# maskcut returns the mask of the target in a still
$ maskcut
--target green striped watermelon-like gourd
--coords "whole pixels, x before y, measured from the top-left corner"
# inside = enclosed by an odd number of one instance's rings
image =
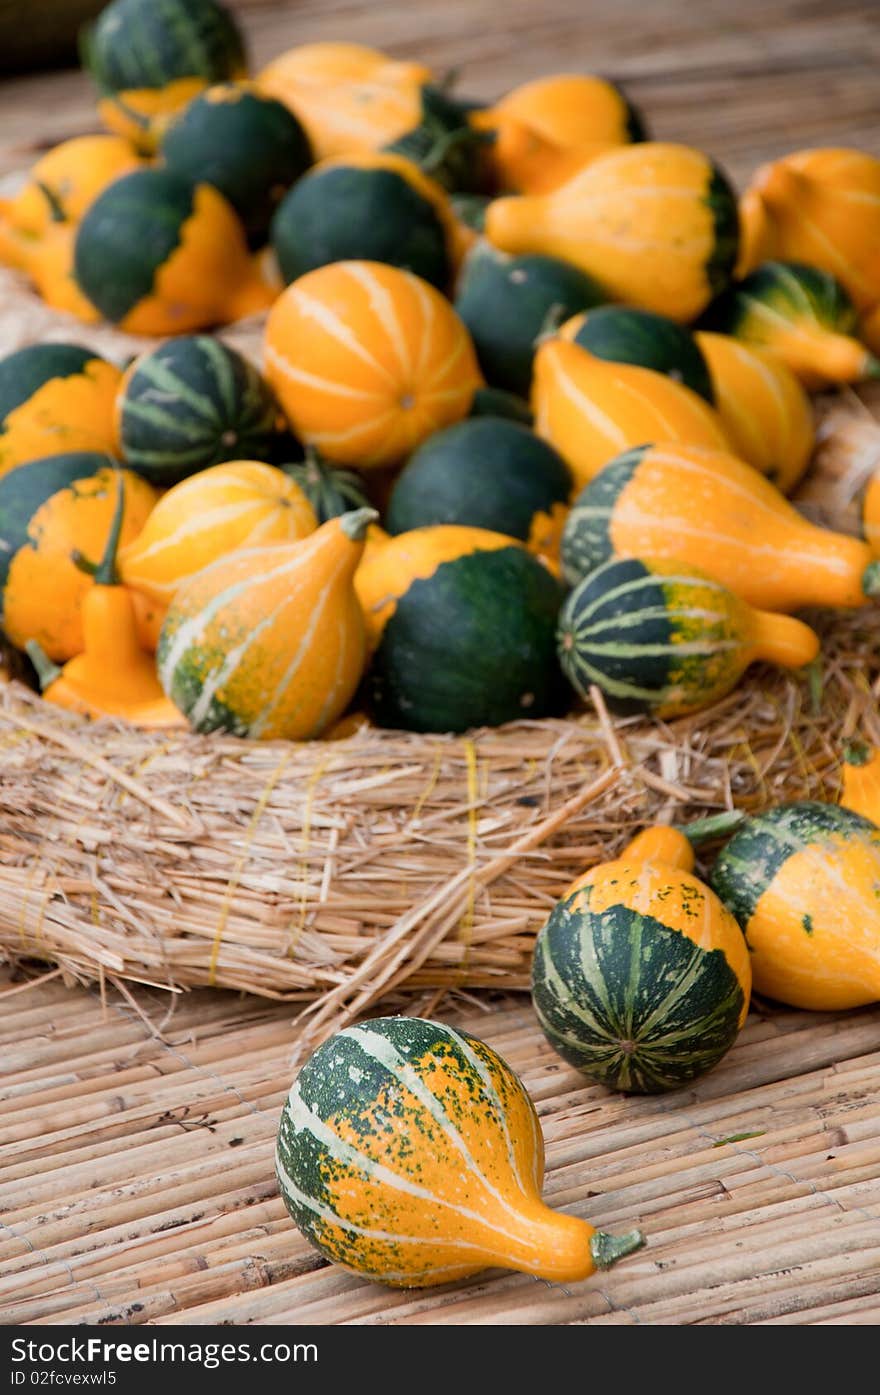
[[[509,1268],[549,1280],[574,1281],[611,1264],[643,1243],[638,1230],[617,1238],[597,1231],[584,1220],[552,1211],[540,1199],[544,1167],[543,1140],[535,1109],[521,1082],[503,1059],[483,1042],[442,1023],[414,1017],[380,1017],[343,1029],[318,1047],[298,1073],[283,1109],[277,1136],[276,1173],[285,1207],[304,1235],[323,1256],[368,1279],[396,1287],[425,1287],[464,1278],[490,1266]]]
[[[560,664],[579,696],[586,698],[593,683],[601,689],[611,710],[623,714],[651,712],[660,717],[674,717],[698,711],[728,694],[751,663],[761,659],[794,669],[814,660],[820,644],[814,632],[799,620],[754,609],[727,588],[696,569],[674,560],[616,558],[584,577],[567,597],[560,613],[558,636]]]
[[[615,860],[599,864],[577,880],[559,900],[537,938],[532,969],[532,996],[538,1019],[549,1041],[564,1059],[602,1085],[628,1093],[658,1093],[682,1087],[717,1064],[734,1043],[747,1015],[751,990],[749,955],[741,930],[718,896],[693,873],[694,857],[690,842],[679,830],[660,826],[643,831]]]
[[[308,449],[304,461],[282,466],[284,473],[298,485],[312,507],[320,524],[350,511],[369,506],[365,483],[356,472],[336,467],[320,458],[314,450]]]
[[[116,401],[116,432],[119,451],[129,467],[155,484],[170,485],[207,467],[232,460],[270,460],[282,418],[274,394],[255,366],[248,359],[212,336],[198,335],[171,339],[135,359],[126,370]]]
[[[708,366],[692,331],[669,318],[651,311],[625,306],[603,305],[576,316],[560,328],[562,336],[573,341],[596,357],[610,361],[635,365],[661,373],[690,388],[713,405],[714,393]]]

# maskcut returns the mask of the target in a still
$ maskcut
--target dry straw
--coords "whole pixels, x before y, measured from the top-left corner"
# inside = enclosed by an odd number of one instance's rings
[[[227,737],[141,732],[113,722],[89,723],[47,705],[15,681],[0,688],[0,954],[11,960],[37,958],[61,966],[65,980],[148,983],[175,991],[212,984],[311,1004],[302,1019],[310,1039],[399,989],[526,988],[533,939],[559,894],[576,874],[619,848],[635,824],[805,796],[835,797],[841,741],[858,729],[880,741],[876,696],[880,663],[880,618],[870,609],[817,618],[823,637],[822,670],[807,679],[758,670],[735,693],[705,713],[673,724],[611,720],[601,702],[568,720],[527,722],[463,737],[421,736],[364,727],[343,741],[253,744]],[[880,432],[863,400],[849,393],[823,405],[821,449],[804,507],[838,525],[853,526],[853,499],[876,458]]]

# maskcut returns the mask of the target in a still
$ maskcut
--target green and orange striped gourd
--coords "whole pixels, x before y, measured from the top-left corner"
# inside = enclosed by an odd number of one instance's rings
[[[40,343],[27,346],[0,360],[0,476],[28,461],[75,452],[113,451],[114,441],[113,417],[115,396],[122,378],[122,371],[88,347],[67,343]]]
[[[521,1081],[498,1054],[481,1041],[437,1021],[408,1017],[380,1017],[343,1029],[318,1047],[299,1071],[283,1109],[277,1136],[276,1172],[284,1205],[306,1238],[326,1258],[363,1277],[395,1287],[425,1287],[466,1278],[488,1267],[505,1267],[554,1282],[575,1282],[615,1262],[644,1243],[640,1231],[612,1237],[576,1217],[550,1210],[541,1200],[545,1150],[537,1113]]]

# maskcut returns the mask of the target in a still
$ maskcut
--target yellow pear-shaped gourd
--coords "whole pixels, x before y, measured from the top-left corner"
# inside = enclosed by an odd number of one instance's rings
[[[374,509],[360,509],[331,520],[300,541],[238,550],[201,570],[175,593],[163,626],[156,660],[163,688],[198,731],[223,730],[257,739],[305,739],[321,735],[344,712],[362,676],[365,656],[364,620],[351,582],[362,552],[366,527],[377,515]]]
[[[503,1059],[485,1043],[444,1024],[421,1018],[383,1017],[343,1029],[318,1047],[300,1070],[283,1108],[277,1137],[276,1170],[284,1205],[304,1235],[325,1257],[366,1278],[396,1287],[425,1287],[463,1278],[490,1266],[511,1269],[556,1282],[574,1282],[612,1264],[644,1243],[638,1230],[616,1237],[597,1231],[587,1222],[552,1210],[539,1199],[545,1164],[540,1123],[524,1086]]]
[[[735,198],[726,179],[707,156],[687,146],[644,141],[605,153],[553,192],[544,196],[500,198],[490,203],[486,215],[486,237],[496,246],[509,253],[544,253],[573,263],[598,280],[609,296],[686,323],[696,317],[728,282],[736,254],[738,231]]]
[[[535,358],[532,397],[536,433],[552,444],[566,460],[579,487],[585,484],[621,451],[656,441],[680,441],[710,449],[729,451],[731,445],[719,415],[695,391],[665,375],[639,366],[600,359],[577,344],[558,337],[540,344]]]
[[[861,741],[853,741],[846,746],[843,753],[842,788],[839,802],[841,806],[864,816],[880,827],[880,750]]]

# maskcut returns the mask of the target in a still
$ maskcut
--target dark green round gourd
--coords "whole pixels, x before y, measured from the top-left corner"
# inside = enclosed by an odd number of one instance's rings
[[[537,523],[566,507],[573,486],[570,470],[556,450],[518,422],[489,416],[468,419],[429,437],[412,455],[394,485],[383,524],[392,535],[427,525],[452,523],[481,527],[529,542]]]
[[[236,351],[210,335],[192,335],[169,340],[135,360],[125,375],[117,404],[117,432],[126,465],[155,484],[168,486],[207,467],[231,460],[272,460],[280,414],[273,392],[253,364]]]
[[[162,88],[178,78],[199,77],[209,82],[224,81],[246,70],[245,46],[242,34],[230,10],[213,0],[112,0],[83,36],[84,59],[99,89],[105,94],[137,89]]]
[[[306,134],[296,117],[281,102],[236,84],[214,86],[192,100],[164,132],[160,148],[167,169],[193,183],[208,183],[220,191],[240,216],[252,247],[265,243],[272,217],[286,192],[313,162]]]
[[[714,395],[708,365],[693,335],[689,329],[662,315],[641,309],[609,305],[590,310],[572,339],[600,359],[639,366],[665,375],[689,387],[710,403],[714,403]]]
[[[562,533],[560,553],[563,576],[570,586],[576,585],[579,581],[611,558],[614,550],[610,534],[611,521],[619,497],[636,472],[648,446],[639,446],[623,453],[603,467],[583,488],[574,499]]]
[[[440,564],[432,575],[412,581],[388,620],[366,676],[365,695],[378,725],[421,732],[461,732],[476,727],[497,725],[520,718],[539,718],[559,713],[567,700],[555,653],[555,627],[563,590],[545,566],[518,544],[492,551],[477,552]]]
[[[284,280],[289,283],[309,271],[332,262],[352,259],[382,262],[411,271],[444,291],[452,274],[446,231],[434,205],[396,170],[341,164],[316,169],[302,178],[286,195],[272,220],[271,240]]]
[[[502,417],[530,427],[534,424],[534,417],[527,401],[517,395],[497,388],[484,387],[476,389],[469,414],[470,417]]]
[[[481,241],[469,252],[460,274],[454,306],[471,334],[484,375],[491,385],[527,397],[530,391],[536,340],[552,320],[557,324],[600,303],[607,297],[596,282],[577,268],[558,259],[540,255],[510,256]]]
[[[475,130],[468,120],[468,112],[473,109],[473,104],[459,101],[438,86],[427,84],[421,90],[422,116],[418,125],[384,147],[390,152],[406,156],[450,192],[484,192],[487,176],[484,153],[487,143],[486,135]]]
[[[364,481],[356,472],[335,467],[317,457],[314,452],[309,451],[301,463],[284,465],[284,472],[299,486],[311,505],[320,524],[351,511],[371,506]]]

